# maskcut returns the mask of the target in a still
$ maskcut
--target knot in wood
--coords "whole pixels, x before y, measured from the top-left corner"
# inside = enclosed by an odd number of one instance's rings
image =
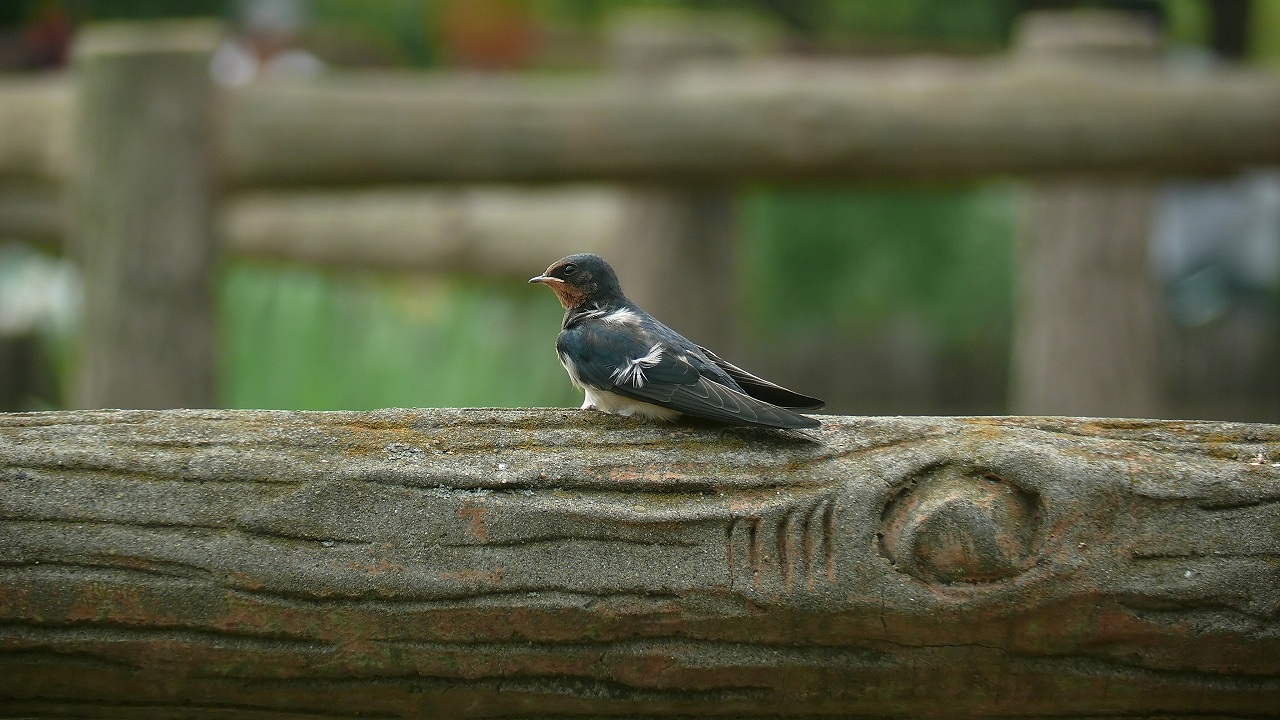
[[[882,514],[879,536],[881,553],[900,570],[929,583],[951,584],[996,582],[1018,575],[1033,566],[1036,560],[1041,516],[1039,499],[1035,494],[993,473],[944,465],[917,475],[892,494]]]

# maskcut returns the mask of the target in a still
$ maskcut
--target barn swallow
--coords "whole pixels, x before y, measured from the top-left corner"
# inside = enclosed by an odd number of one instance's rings
[[[616,274],[603,258],[587,253],[565,257],[528,282],[546,284],[554,291],[566,311],[556,345],[558,355],[573,384],[586,393],[582,407],[621,415],[672,420],[683,414],[736,425],[792,429],[819,427],[820,421],[792,411],[822,409],[825,402],[787,390],[730,364],[708,350],[689,341],[642,310],[623,294]]]

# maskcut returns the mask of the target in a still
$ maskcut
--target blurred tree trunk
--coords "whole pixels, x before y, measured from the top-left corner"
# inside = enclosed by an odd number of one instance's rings
[[[1156,336],[1158,299],[1145,262],[1153,188],[1148,180],[1123,181],[1073,177],[1041,182],[1032,188],[1018,280],[1020,286],[1014,341],[1012,410],[1022,414],[1143,417],[1155,414],[1158,406],[1158,345]]]

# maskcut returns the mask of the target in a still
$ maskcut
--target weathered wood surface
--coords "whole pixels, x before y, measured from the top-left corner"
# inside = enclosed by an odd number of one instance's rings
[[[213,275],[216,252],[213,223],[217,191],[213,152],[213,87],[207,66],[220,37],[220,26],[206,21],[143,24],[107,23],[80,32],[73,50],[79,155],[72,190],[73,222],[69,251],[80,267],[84,283],[81,354],[72,402],[77,407],[208,407],[216,404]]]
[[[612,715],[1011,717],[1273,717],[1280,714],[1280,426],[1161,421],[1024,418],[830,418],[811,437],[694,425],[651,425],[572,410],[390,410],[368,413],[213,411],[105,411],[3,415],[0,424],[0,712],[11,715],[99,717],[443,717]]]
[[[1227,173],[1280,161],[1280,75],[1236,69],[1175,78],[1157,71],[1114,72],[1049,64],[919,59],[851,62],[785,62],[769,59],[723,68],[688,69],[663,80],[612,77],[465,77],[444,73],[409,75],[335,75],[315,80],[267,83],[228,93],[225,132],[217,142],[230,182],[237,185],[495,181],[503,182],[605,180],[733,183],[754,180],[973,178],[999,174],[1076,172]],[[0,86],[0,176],[65,176],[71,170],[67,83],[5,80]]]

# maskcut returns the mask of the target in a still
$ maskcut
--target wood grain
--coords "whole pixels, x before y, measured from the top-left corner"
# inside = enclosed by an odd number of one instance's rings
[[[0,415],[0,712],[29,716],[127,717],[462,717],[639,714],[650,716],[1174,716],[1264,717],[1280,711],[1280,426],[1200,422],[1024,418],[830,418],[811,437],[700,425],[651,425],[571,410],[392,410],[369,413],[136,410]]]

